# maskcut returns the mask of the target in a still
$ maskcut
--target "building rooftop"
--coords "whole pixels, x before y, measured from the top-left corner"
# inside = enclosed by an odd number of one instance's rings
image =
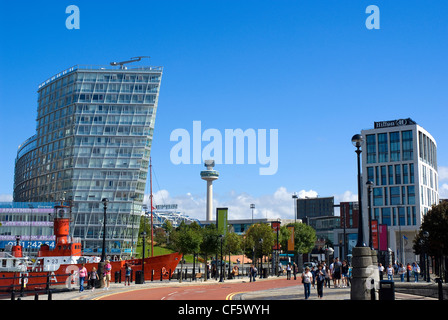
[[[144,71],[151,72],[162,72],[164,67],[158,66],[146,66],[128,67],[122,66],[100,65],[75,65],[65,70],[60,72],[41,83],[38,87],[39,89],[60,78],[66,75],[79,70],[88,71],[130,71],[140,72]]]

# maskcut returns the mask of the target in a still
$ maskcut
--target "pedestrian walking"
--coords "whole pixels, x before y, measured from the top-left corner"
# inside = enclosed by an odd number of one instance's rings
[[[80,284],[79,292],[83,292],[84,290],[84,282],[88,274],[87,270],[84,263],[83,263],[79,271],[79,286]]]
[[[326,287],[330,288],[331,284],[331,279],[330,270],[328,266],[324,266],[326,267],[324,269],[326,273],[325,280],[325,287]]]
[[[346,260],[345,259],[342,263],[341,272],[342,283],[342,287],[347,287],[348,281],[348,275],[349,269],[348,264]]]
[[[386,270],[388,280],[393,281],[394,269],[390,263]]]
[[[400,263],[398,270],[398,275],[400,276],[401,282],[404,282],[404,274],[406,273],[406,269],[402,263]]]
[[[96,283],[96,281],[98,278],[97,270],[94,266],[89,274],[89,283],[92,289],[92,293],[95,289]]]
[[[335,282],[336,284],[336,279],[334,277],[334,265],[335,259],[332,260],[334,261],[330,264],[329,269],[330,273],[329,271],[330,276],[333,281],[333,285],[334,289],[336,287]]]
[[[383,267],[381,263],[380,262],[378,266],[379,272],[380,280],[383,280],[384,266]]]
[[[352,272],[352,266],[349,265],[347,279],[347,286],[351,286]]]
[[[420,269],[419,265],[415,262],[413,264],[412,270],[414,274],[414,278],[415,282],[418,282],[418,277],[420,273]]]
[[[341,282],[340,284],[341,278],[341,274],[342,264],[339,260],[339,258],[336,258],[334,264],[334,274],[333,272],[334,285],[335,289],[337,287],[341,288]]]
[[[109,290],[110,283],[111,279],[111,271],[112,267],[109,260],[106,260],[105,263],[103,275],[103,278],[104,290]]]
[[[257,268],[252,264],[251,263],[250,272],[250,282],[255,282],[256,280],[257,272]]]
[[[287,276],[287,280],[291,280],[291,272],[292,270],[291,263],[288,263],[287,268],[286,266]]]
[[[298,268],[296,263],[294,261],[293,266],[293,270],[294,280],[296,280],[296,275],[298,271]]]
[[[129,287],[130,285],[130,281],[132,268],[131,267],[127,262],[125,265],[125,279],[124,284],[126,287],[126,283]]]
[[[319,299],[322,299],[323,297],[323,288],[325,281],[326,277],[326,273],[325,270],[321,264],[320,266],[319,264],[318,269],[316,272],[316,276],[317,294]]]
[[[409,282],[410,274],[412,271],[412,267],[410,263],[407,263],[407,268],[406,266],[407,270],[407,282]]]
[[[311,283],[313,279],[313,276],[311,272],[309,267],[307,267],[306,266],[305,271],[302,275],[302,281],[304,288],[305,299],[308,299],[310,295]]]

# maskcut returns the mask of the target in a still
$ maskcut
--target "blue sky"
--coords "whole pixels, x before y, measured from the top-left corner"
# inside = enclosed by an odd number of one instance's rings
[[[0,2],[0,151],[0,194],[3,199],[12,194],[14,165],[17,147],[36,131],[37,85],[51,76],[76,64],[108,65],[112,61],[120,61],[141,55],[151,55],[150,64],[164,66],[152,152],[152,159],[155,176],[153,188],[159,202],[179,202],[189,215],[204,217],[205,182],[199,178],[203,165],[174,165],[170,159],[170,150],[176,143],[169,140],[172,130],[182,128],[192,133],[193,121],[201,121],[202,130],[217,129],[224,135],[224,129],[278,129],[278,172],[270,176],[259,175],[260,164],[222,165],[216,167],[221,175],[214,188],[216,204],[233,207],[236,217],[250,216],[249,203],[256,202],[258,213],[274,217],[292,215],[292,192],[304,191],[321,196],[336,196],[338,201],[356,196],[356,157],[350,138],[363,129],[372,128],[375,121],[411,118],[431,133],[438,143],[438,161],[442,173],[439,186],[448,195],[448,178],[445,173],[448,166],[448,136],[446,132],[448,109],[447,87],[448,26],[446,19],[447,1],[272,1],[249,0],[235,1],[75,1]],[[367,5],[376,4],[380,10],[380,30],[368,30],[365,25]],[[80,12],[80,30],[68,30],[65,25],[67,5],[78,5]]]

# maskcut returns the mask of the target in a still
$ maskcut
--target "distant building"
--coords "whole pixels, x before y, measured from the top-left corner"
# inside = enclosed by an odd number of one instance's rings
[[[307,219],[319,217],[330,216],[334,216],[334,197],[324,197],[320,198],[319,197],[315,198],[306,198],[304,199],[300,198],[296,199],[297,203],[297,218],[302,220],[307,224]]]
[[[436,141],[431,134],[411,119],[400,119],[398,120],[375,122],[373,129],[362,130],[361,134],[364,139],[362,147],[362,179],[363,183],[362,202],[364,239],[368,239],[368,195],[366,184],[369,180],[373,182],[373,191],[371,195],[372,219],[388,227],[388,248],[392,249],[396,259],[404,263],[413,262],[416,258],[412,248],[413,241],[421,225],[422,220],[433,204],[439,203],[437,156],[437,146]]]
[[[358,228],[359,206],[358,202],[357,201],[355,202],[341,202],[340,205],[340,228]]]

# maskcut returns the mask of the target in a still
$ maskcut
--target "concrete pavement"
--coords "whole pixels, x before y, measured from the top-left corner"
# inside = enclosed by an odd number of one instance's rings
[[[51,295],[51,300],[97,300],[104,296],[116,293],[126,292],[136,290],[154,288],[202,285],[214,285],[220,283],[215,280],[202,281],[200,280],[196,281],[184,280],[181,284],[177,280],[165,281],[147,281],[143,284],[139,284],[131,283],[131,286],[126,286],[122,283],[111,283],[109,290],[98,288],[93,291],[86,289],[81,293],[76,289],[68,291],[56,292]],[[298,284],[293,286],[248,292],[236,292],[228,296],[226,300],[304,300],[304,289],[299,280],[290,280]],[[317,298],[317,289],[311,286],[311,294],[309,300],[350,300],[350,287],[342,288],[329,288],[323,287],[323,299]],[[395,292],[395,296],[396,300],[437,300],[437,299],[408,294]],[[229,280],[225,280],[225,284],[238,283],[246,283],[250,281],[247,277]],[[36,296],[32,295],[19,298],[22,300],[34,300]],[[273,281],[280,278],[274,277],[270,277],[267,279],[257,279],[257,281]],[[38,300],[48,300],[48,295],[43,294],[38,297]],[[17,293],[16,299],[19,297]]]

